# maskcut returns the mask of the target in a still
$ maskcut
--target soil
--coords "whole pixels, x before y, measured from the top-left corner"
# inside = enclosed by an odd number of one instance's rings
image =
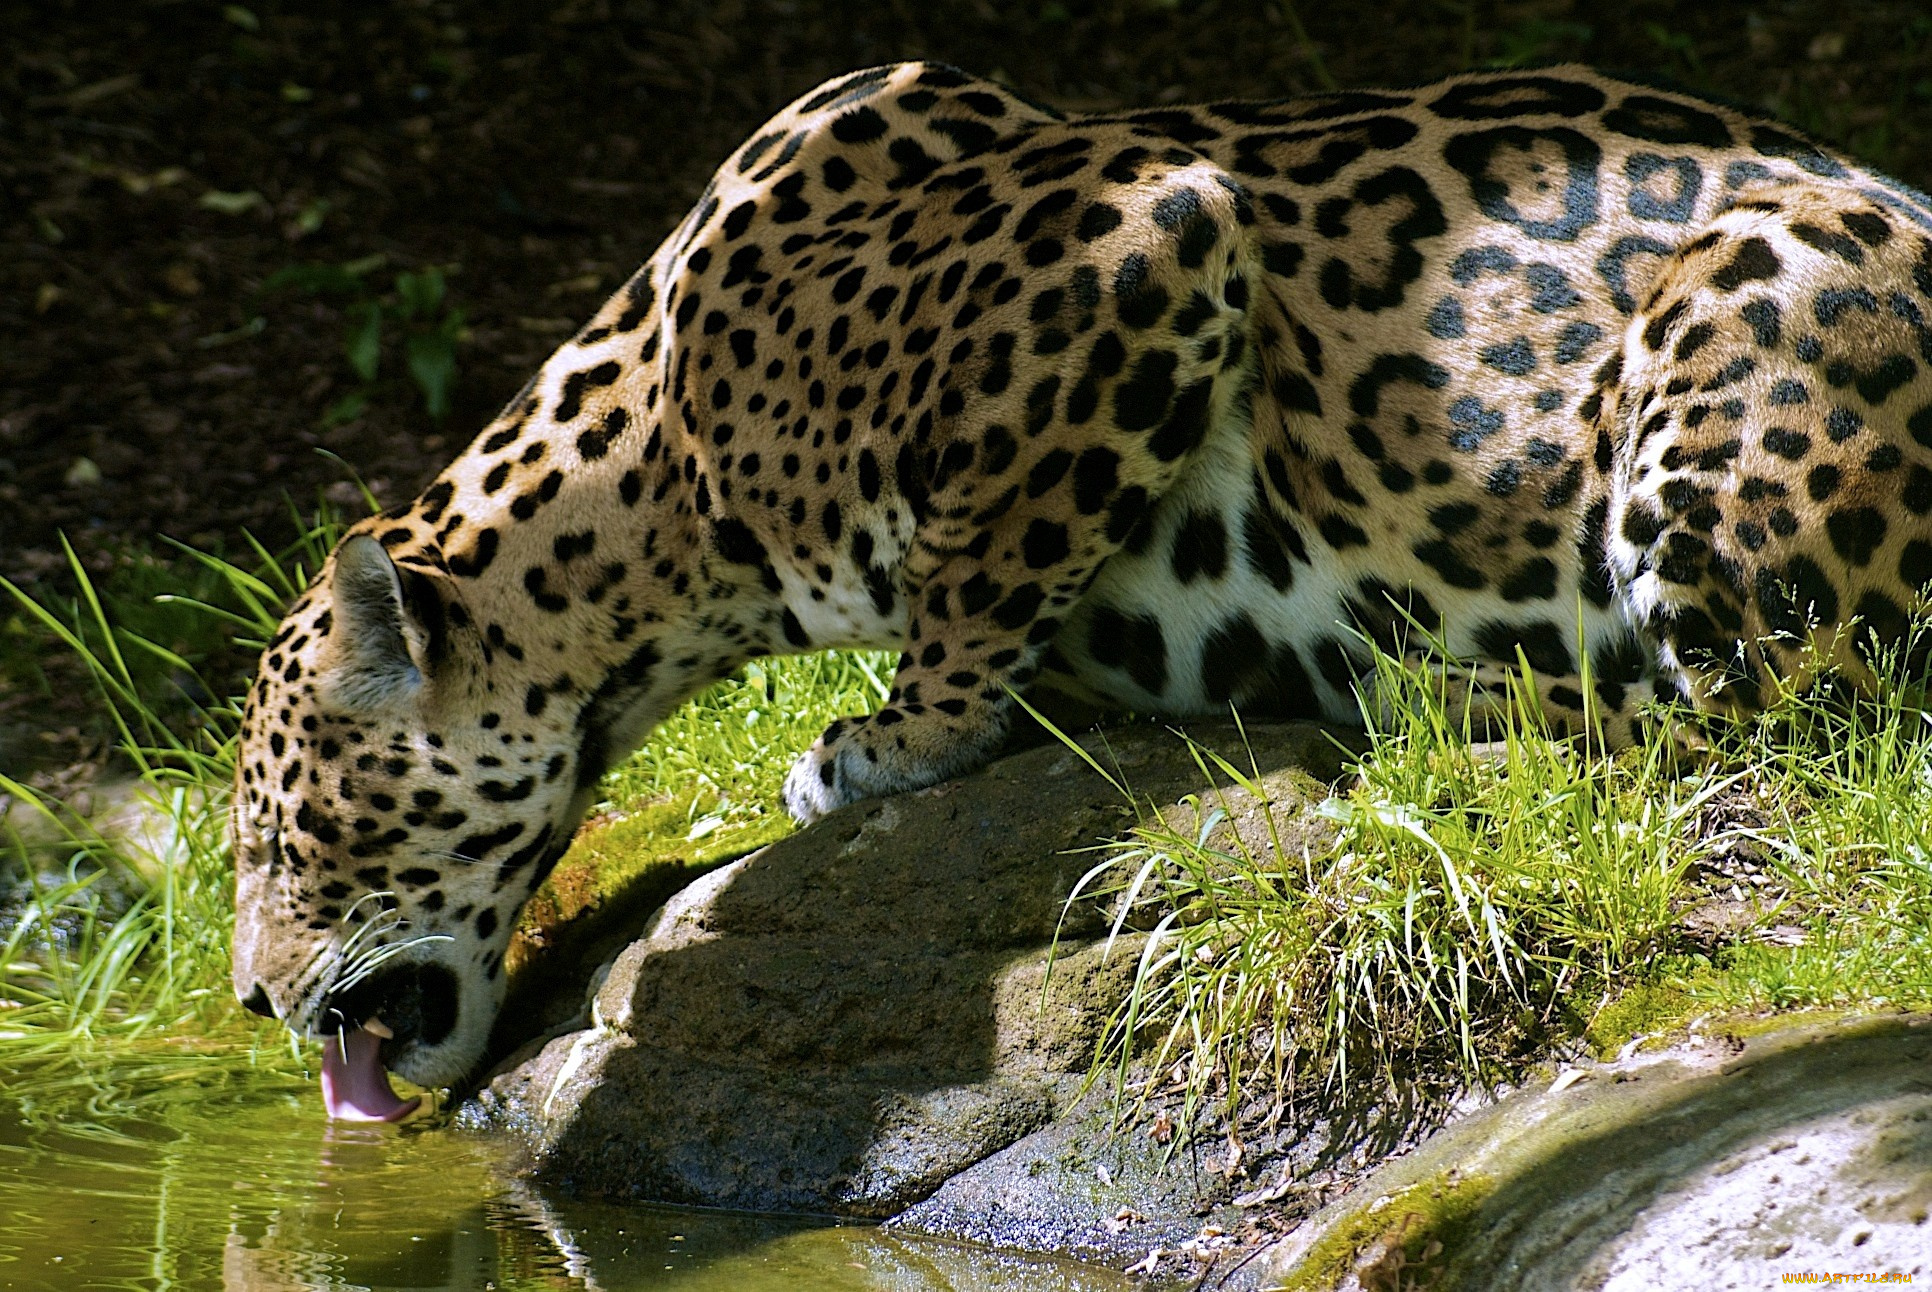
[[[245,529],[277,547],[322,495],[360,514],[357,477],[385,504],[409,497],[444,464],[671,228],[721,158],[776,108],[835,72],[901,58],[940,58],[1069,108],[1292,94],[1341,85],[1414,82],[1479,64],[1585,59],[1769,108],[1920,186],[1932,185],[1932,25],[1921,0],[1798,0],[1760,5],[1402,0],[1344,5],[1220,0],[889,0],[589,0],[225,5],[184,0],[0,0],[0,575],[61,584],[63,533],[97,572],[166,536],[233,553]],[[434,420],[406,374],[398,328],[391,325],[373,383],[351,368],[344,334],[368,301],[395,303],[395,276],[440,268],[462,322],[450,411]],[[290,267],[351,265],[363,288],[328,295],[270,284]]]

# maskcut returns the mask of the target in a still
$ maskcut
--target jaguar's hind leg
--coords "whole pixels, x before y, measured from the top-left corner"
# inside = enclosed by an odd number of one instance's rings
[[[1656,648],[1658,671],[1701,711],[1742,716],[1762,709],[1778,685],[1803,685],[1822,661],[1869,685],[1874,653],[1903,638],[1932,570],[1932,240],[1915,222],[1856,191],[1820,186],[1772,189],[1739,202],[1673,258],[1629,329],[1600,423],[1611,481],[1606,558],[1623,611]]]

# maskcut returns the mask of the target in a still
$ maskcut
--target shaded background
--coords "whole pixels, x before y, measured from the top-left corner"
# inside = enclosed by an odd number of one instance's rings
[[[659,241],[730,149],[784,103],[835,72],[901,58],[938,57],[1073,110],[1419,81],[1464,68],[1581,59],[1767,109],[1919,187],[1932,186],[1932,10],[1923,1],[1579,4],[1564,0],[1398,0],[1348,4],[1245,0],[891,0],[598,0],[307,4],[76,0],[0,5],[0,574],[61,587],[63,531],[99,575],[147,558],[160,534],[233,554],[244,527],[277,546],[324,494],[359,514],[353,472],[386,504],[414,493]],[[58,726],[64,687],[8,685],[0,669],[0,716]]]

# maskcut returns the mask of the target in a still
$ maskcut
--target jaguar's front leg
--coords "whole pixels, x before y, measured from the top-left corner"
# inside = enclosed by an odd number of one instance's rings
[[[1015,562],[954,561],[919,588],[892,689],[877,713],[836,720],[792,767],[783,790],[787,809],[804,823],[853,801],[921,788],[973,770],[990,760],[1007,734],[1015,706],[1011,696],[1031,683],[1061,620],[1111,546],[1098,523],[1086,535],[1069,535],[1068,563],[1049,570],[1035,569],[1023,554]]]

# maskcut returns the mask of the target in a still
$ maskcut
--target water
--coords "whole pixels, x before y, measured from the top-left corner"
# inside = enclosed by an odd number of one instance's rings
[[[285,1289],[409,1289],[729,1292],[1118,1292],[1131,1282],[1109,1271],[805,1220],[548,1199],[507,1178],[494,1148],[429,1120],[400,1127],[344,1126],[324,1119],[316,1086],[288,1057],[231,1050],[150,1051],[115,1058],[110,1074],[74,1067],[0,1072],[0,1289],[224,1289],[228,1292],[281,1292]]]

